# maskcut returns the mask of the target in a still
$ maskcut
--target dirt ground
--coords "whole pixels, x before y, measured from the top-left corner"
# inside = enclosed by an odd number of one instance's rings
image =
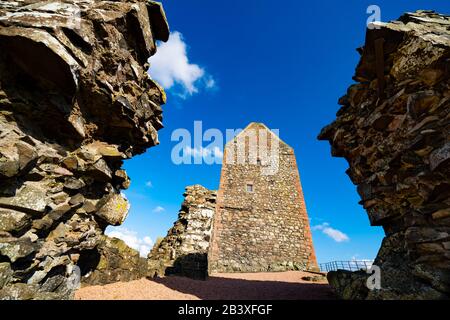
[[[226,299],[237,300],[246,299],[279,300],[283,299],[292,300],[302,299],[306,300],[321,299],[335,299],[332,291],[326,280],[315,282],[301,279],[306,276],[312,277],[317,275],[308,272],[292,271],[285,272],[255,273],[224,273],[211,275],[208,280],[204,281],[174,276],[151,279],[143,279],[127,282],[122,282],[99,286],[92,286],[79,289],[75,296],[75,300],[195,300],[199,299],[210,300],[221,300]]]

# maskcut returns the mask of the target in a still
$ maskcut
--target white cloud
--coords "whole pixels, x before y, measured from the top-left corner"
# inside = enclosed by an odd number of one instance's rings
[[[156,54],[149,59],[150,64],[149,75],[166,89],[170,89],[174,87],[179,87],[182,89],[174,93],[184,99],[198,92],[200,88],[211,89],[216,86],[215,80],[209,75],[206,72],[203,68],[196,64],[190,63],[187,54],[187,46],[180,32],[175,31],[171,33],[168,41],[164,43],[159,44]]]
[[[153,241],[150,237],[146,236],[142,239],[138,237],[137,232],[128,229],[124,227],[110,227],[106,232],[107,236],[118,238],[122,240],[130,247],[134,249],[139,251],[139,252],[142,257],[146,257],[150,251],[153,245]]]
[[[366,269],[371,268],[374,262],[374,260],[370,259],[364,259],[358,258],[359,256],[359,254],[356,254],[351,257],[350,265],[356,270],[363,268],[361,269]]]
[[[161,207],[163,206],[158,206],[156,207],[155,207],[152,211],[156,213],[159,213],[165,211],[165,208]]]
[[[208,89],[216,88],[216,81],[211,77],[213,76],[207,76],[205,80],[205,87]]]
[[[152,188],[153,186],[152,182],[151,181],[147,181],[145,184],[147,187]]]
[[[321,224],[314,226],[311,228],[313,231],[318,230],[323,231],[321,232],[333,239],[334,241],[339,242],[343,242],[348,241],[350,240],[348,236],[346,234],[339,230],[330,227],[329,223],[325,222]]]

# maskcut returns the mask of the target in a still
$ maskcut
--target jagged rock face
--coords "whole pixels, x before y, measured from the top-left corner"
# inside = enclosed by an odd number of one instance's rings
[[[126,1],[28,1],[0,1],[0,298],[71,298],[73,291],[70,282],[76,265],[102,241],[102,234],[107,225],[118,225],[126,218],[129,205],[119,192],[129,186],[129,179],[121,166],[123,161],[158,143],[157,131],[162,127],[162,105],[165,101],[165,93],[146,73],[146,59],[156,51],[155,40],[167,40],[169,33],[163,10],[160,5],[151,1],[130,0]]]
[[[147,275],[147,260],[141,257],[138,251],[131,248],[123,241],[119,239],[106,236],[102,236],[101,241],[96,249],[85,255],[86,263],[81,263],[86,269],[86,273],[82,280],[83,285],[102,285],[122,281],[129,281],[139,279]],[[96,269],[90,268],[91,266]]]
[[[365,47],[360,50],[362,55],[354,77],[357,82],[349,88],[347,94],[338,101],[343,107],[337,112],[337,119],[320,133],[319,139],[328,140],[332,146],[332,155],[346,158],[350,166],[347,172],[362,198],[361,203],[367,211],[371,224],[375,226],[383,226],[386,235],[374,264],[381,267],[381,290],[368,291],[363,284],[355,286],[358,277],[337,272],[330,275],[331,283],[339,286],[338,291],[347,286],[353,288],[353,292],[346,291],[345,298],[359,297],[372,299],[393,298],[413,299],[418,298],[450,298],[450,169],[450,89],[449,73],[450,45],[450,17],[426,11],[403,15],[398,21],[378,24],[380,28],[367,31]]]
[[[179,212],[178,219],[173,226],[168,232],[167,236],[160,241],[156,243],[154,247],[148,256],[148,267],[150,276],[174,275],[173,274],[199,279],[205,279],[208,274],[208,264],[207,255],[209,247],[212,229],[213,218],[215,210],[216,192],[207,189],[200,185],[187,186],[184,195],[185,199]]]

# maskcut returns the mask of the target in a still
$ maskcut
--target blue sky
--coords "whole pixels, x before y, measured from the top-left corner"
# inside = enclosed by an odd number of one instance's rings
[[[316,140],[321,128],[333,120],[338,109],[337,100],[353,82],[351,78],[359,58],[356,48],[363,45],[367,18],[367,6],[375,4],[381,8],[381,21],[396,19],[404,12],[420,9],[431,9],[450,14],[449,1],[371,1],[357,0],[335,1],[272,1],[266,0],[226,1],[194,0],[188,1],[168,0],[163,2],[172,33],[169,41],[151,61],[150,74],[167,88],[168,102],[163,108],[165,128],[159,131],[160,146],[149,149],[146,153],[125,162],[125,167],[132,181],[130,189],[125,192],[131,203],[131,212],[122,227],[108,229],[143,251],[148,250],[152,240],[165,235],[177,217],[185,186],[199,183],[210,189],[218,189],[221,165],[175,165],[171,159],[171,151],[177,142],[171,140],[171,133],[180,127],[193,131],[194,121],[202,121],[203,129],[216,128],[223,132],[227,129],[243,128],[251,121],[263,122],[270,128],[279,129],[280,137],[295,149],[308,212],[313,228],[313,240],[318,261],[325,262],[335,260],[374,259],[384,233],[380,227],[370,227],[366,213],[358,203],[359,199],[356,189],[345,173],[348,166],[345,160],[331,157],[329,143]]]

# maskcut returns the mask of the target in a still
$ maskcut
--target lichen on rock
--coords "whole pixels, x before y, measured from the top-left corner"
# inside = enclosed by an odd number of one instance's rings
[[[162,128],[162,110],[160,106],[166,99],[163,89],[149,77],[147,59],[156,52],[156,40],[168,40],[169,31],[162,6],[156,2],[143,0],[109,1],[92,0],[44,1],[0,1],[0,297],[21,299],[72,298],[74,288],[71,284],[76,264],[85,272],[89,272],[83,264],[85,254],[91,254],[103,241],[105,227],[122,223],[127,214],[129,205],[120,192],[129,186],[129,178],[121,168],[123,161],[159,143],[157,131]]]

